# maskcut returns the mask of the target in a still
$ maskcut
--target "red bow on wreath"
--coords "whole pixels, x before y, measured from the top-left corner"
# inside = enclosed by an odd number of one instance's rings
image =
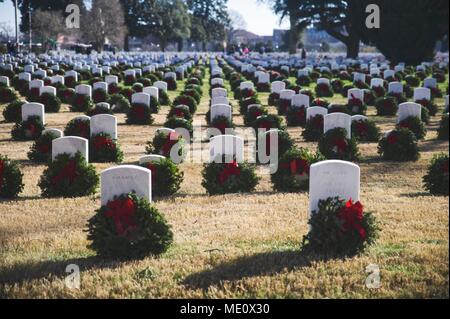
[[[353,200],[349,200],[344,207],[340,209],[338,213],[338,217],[343,221],[343,228],[344,232],[347,232],[353,230],[357,231],[361,239],[366,239],[366,231],[361,224],[363,220],[363,205],[359,202],[353,204]]]
[[[180,109],[175,109],[175,116],[179,118],[184,118],[184,112]]]
[[[166,157],[170,155],[170,152],[173,146],[178,143],[179,136],[178,135],[176,132],[171,132],[168,136],[168,137],[165,143],[162,148],[162,152],[165,157],[166,155]]]
[[[295,116],[298,120],[303,120],[305,117],[305,109],[303,108],[298,108],[300,109],[296,109]]]
[[[136,209],[135,203],[131,199],[119,200],[110,201],[107,205],[107,210],[104,215],[109,218],[113,218],[116,228],[117,233],[121,236],[127,235],[130,231],[134,230],[137,226],[133,219]]]
[[[313,126],[317,129],[323,129],[323,124],[324,126],[323,120],[323,116],[319,115],[318,115],[313,118]]]
[[[152,182],[152,186],[155,180],[156,180],[157,172],[157,168],[154,164],[150,163],[147,163],[147,169],[148,169],[152,172],[151,176]]]
[[[46,154],[50,152],[50,146],[47,144],[39,144],[38,147],[38,151],[43,154]]]
[[[98,151],[99,151],[105,148],[114,149],[115,149],[115,145],[113,141],[111,139],[104,136],[98,136],[96,137],[95,137],[93,142],[95,150]]]
[[[217,123],[213,126],[217,129],[220,130],[221,133],[224,134],[225,134],[225,130],[227,129],[228,125],[227,123],[222,121],[222,122]]]
[[[144,118],[145,116],[145,107],[140,105],[133,107],[133,111],[134,117],[139,118]]]
[[[365,122],[363,121],[358,121],[356,125],[356,129],[359,135],[366,135],[366,134],[368,130],[368,128]]]
[[[77,129],[81,137],[87,138],[89,134],[88,131],[88,127],[85,122],[81,122],[77,124]]]
[[[310,167],[308,162],[306,160],[302,159],[295,159],[288,163],[282,164],[281,167],[285,169],[290,169],[291,175],[300,175],[309,174]]]
[[[58,184],[62,181],[66,179],[70,181],[68,182],[72,182],[74,181],[78,174],[76,170],[77,168],[76,161],[74,160],[70,160],[57,176],[53,177],[52,181],[54,185]]]
[[[393,133],[391,133],[387,138],[387,140],[388,144],[393,145],[397,143],[398,142],[398,138],[397,134]]]
[[[351,95],[351,99],[349,101],[349,105],[352,106],[358,106],[358,107],[362,106],[362,101],[356,98],[352,92]]]
[[[263,115],[263,113],[261,112],[262,111],[256,108],[254,108],[252,112],[253,113],[253,117],[257,118]]]
[[[333,143],[334,147],[336,147],[339,154],[344,154],[347,150],[347,142],[345,138],[337,138],[339,139],[335,139],[335,141]]]
[[[259,123],[259,128],[261,129],[270,130],[272,128],[272,124],[271,122],[267,120],[264,120]]]
[[[219,173],[218,178],[218,182],[221,186],[222,185],[232,176],[239,176],[241,173],[239,166],[236,161],[231,162],[233,163],[227,163],[222,171]]]
[[[36,136],[37,130],[36,126],[32,123],[26,123],[24,129],[29,132],[29,136],[32,137]]]

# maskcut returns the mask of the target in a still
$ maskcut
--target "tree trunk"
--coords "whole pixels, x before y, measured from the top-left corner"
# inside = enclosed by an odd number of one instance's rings
[[[360,40],[359,37],[357,37],[353,36],[355,37],[350,37],[346,43],[347,49],[347,58],[353,59],[357,59],[359,55],[360,44]]]
[[[178,38],[178,44],[177,42],[178,49],[177,47],[178,51],[178,52],[182,52],[183,50],[183,40],[181,37],[179,40]]]
[[[203,52],[204,52],[208,51],[206,49],[207,45],[205,41],[203,41],[202,44],[202,48]]]
[[[291,15],[290,20],[291,27],[289,33],[289,46],[288,44],[290,54],[296,54],[299,41],[300,37],[300,33],[298,31],[297,22],[294,16]]]
[[[129,36],[130,35],[126,34],[124,40],[124,51],[128,52],[129,50],[130,52],[129,43]]]

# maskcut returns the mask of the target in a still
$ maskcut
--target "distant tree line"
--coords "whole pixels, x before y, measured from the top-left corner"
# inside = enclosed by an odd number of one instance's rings
[[[269,4],[277,15],[282,19],[289,19],[291,27],[289,31],[289,53],[295,53],[301,38],[302,32],[309,26],[315,26],[318,30],[323,30],[346,45],[348,58],[357,58],[361,42],[374,46],[389,59],[393,61],[403,61],[409,63],[418,63],[432,58],[437,41],[442,40],[447,42],[446,46],[448,49],[449,17],[449,0],[443,0],[308,0],[259,0]],[[367,28],[366,21],[371,12],[366,12],[367,7],[374,4],[379,7],[380,28]]]

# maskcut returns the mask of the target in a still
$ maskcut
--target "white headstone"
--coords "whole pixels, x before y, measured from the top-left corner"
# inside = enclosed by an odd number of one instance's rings
[[[105,82],[109,84],[118,84],[118,77],[114,75],[109,75],[105,77]]]
[[[302,107],[308,108],[310,105],[310,97],[307,95],[301,94],[297,94],[293,96],[291,102],[292,107]]]
[[[92,97],[92,87],[89,85],[84,84],[80,84],[75,87],[75,93],[87,96]]]
[[[280,94],[280,92],[286,89],[286,83],[281,81],[276,81],[271,84],[271,93],[275,93]]]
[[[55,87],[49,86],[44,86],[40,88],[40,95],[44,94],[45,93],[52,94],[50,95],[56,96],[56,94],[57,92]]]
[[[58,155],[63,154],[68,154],[72,156],[79,152],[83,155],[87,162],[89,161],[89,150],[88,146],[89,144],[88,140],[80,137],[70,136],[58,138],[52,141],[52,160],[54,160]]]
[[[8,87],[10,86],[10,82],[8,77],[4,76],[0,76],[0,83],[2,83],[6,85]]]
[[[139,164],[141,165],[147,163],[159,162],[166,159],[166,157],[159,155],[148,155],[141,157],[139,160]]]
[[[115,140],[117,140],[118,136],[117,131],[117,119],[115,116],[108,114],[100,114],[91,117],[90,126],[91,136],[93,136],[102,133],[108,134]]]
[[[254,89],[254,84],[252,82],[248,81],[244,82],[243,81],[240,85],[240,89],[241,91],[247,89]]]
[[[352,199],[355,203],[360,200],[360,169],[358,165],[348,162],[336,160],[331,160],[329,161],[323,161],[312,165],[310,169],[310,188],[309,192],[310,202],[310,213],[318,210],[318,204],[320,200],[325,200],[329,198],[339,197],[344,200],[348,200]]]
[[[263,73],[258,76],[258,83],[270,83],[270,74],[266,73]]]
[[[306,116],[307,120],[316,116],[317,115],[322,115],[324,118],[328,113],[328,109],[323,107],[317,106],[313,106],[306,109]]]
[[[376,78],[375,79],[371,79],[371,83],[370,87],[372,88],[377,87],[383,87],[384,85],[384,81],[382,79]]]
[[[125,165],[121,166],[115,167],[101,171],[101,205],[104,206],[110,201],[114,199],[114,197],[134,192],[138,196],[146,199],[151,203],[152,197],[151,171],[142,167],[130,165]]]
[[[106,82],[97,82],[93,84],[93,90],[101,89],[107,92],[108,92],[108,83]]]
[[[56,75],[51,77],[51,83],[53,84],[60,83],[64,85],[65,81],[64,82],[64,77],[60,75]]]
[[[424,87],[426,88],[433,89],[431,88],[436,88],[437,86],[437,80],[434,78],[426,78],[424,81]]]
[[[352,119],[350,115],[343,113],[330,113],[332,114],[327,114],[324,118],[324,133],[328,132],[330,130],[337,128],[344,128],[347,132],[347,137],[351,139],[351,129]]]
[[[228,105],[219,104],[211,106],[210,119],[212,122],[216,117],[220,116],[224,116],[227,117],[231,122],[232,118],[232,110],[230,106]]]
[[[143,104],[149,107],[150,107],[150,103],[151,99],[150,95],[146,93],[136,93],[132,95],[132,104],[136,103],[137,104]]]
[[[26,121],[27,120],[31,117],[35,116],[39,117],[44,125],[45,125],[45,107],[43,104],[39,103],[26,103],[21,106],[21,109],[22,121]]]
[[[280,93],[280,99],[285,100],[292,100],[293,96],[297,93],[293,90],[282,90]]]
[[[393,82],[389,83],[388,91],[389,93],[402,94],[403,92],[403,84],[400,82]]]
[[[426,99],[427,100],[431,100],[431,90],[428,88],[415,88],[414,91],[414,101],[418,101]]]
[[[361,115],[355,115],[351,117],[352,121],[352,122],[359,121],[367,121],[368,119],[368,117]]]
[[[45,129],[42,133],[42,135],[44,135],[48,133],[51,133],[57,136],[57,138],[63,137],[63,131],[62,131],[58,129],[52,128],[48,128],[50,129]]]
[[[146,93],[156,98],[156,100],[159,100],[159,89],[157,87],[151,86],[153,87],[147,87],[143,88],[143,93]]]
[[[238,136],[228,135],[222,135],[218,136],[210,138],[210,161],[213,162],[217,156],[223,155],[227,156],[231,158],[235,156],[237,162],[241,164],[244,160],[244,140]]]
[[[212,98],[221,97],[227,97],[228,95],[228,93],[226,89],[222,88],[217,88],[213,89],[211,94]]]
[[[31,80],[31,74],[26,72],[23,72],[18,75],[19,79],[20,80],[24,80],[28,82],[32,81]]]
[[[29,82],[29,88],[30,90],[34,88],[38,88],[39,89],[44,86],[44,81],[42,80],[33,80]]]
[[[364,90],[362,90],[355,88],[356,89],[352,89],[348,90],[348,95],[347,93],[348,100],[353,99],[353,98],[357,99],[361,101],[364,101]]]
[[[418,117],[420,120],[422,116],[422,106],[417,103],[407,102],[399,105],[398,114],[398,120],[397,122],[399,123],[409,117]]]
[[[212,100],[211,105],[222,104],[229,105],[229,101],[227,97],[216,97],[212,98]]]
[[[158,88],[160,90],[167,92],[168,88],[168,84],[166,82],[162,81],[156,81],[154,84],[154,86]]]

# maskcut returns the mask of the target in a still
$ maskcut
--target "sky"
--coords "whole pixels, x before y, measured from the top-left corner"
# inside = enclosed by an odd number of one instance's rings
[[[239,12],[243,17],[247,25],[247,30],[258,35],[273,35],[273,29],[280,28],[287,29],[289,25],[288,21],[284,21],[280,27],[279,22],[279,18],[273,13],[268,5],[259,3],[257,0],[229,0],[229,9]],[[14,11],[12,1],[7,0],[3,3],[0,3],[0,25],[7,24],[14,28]]]

